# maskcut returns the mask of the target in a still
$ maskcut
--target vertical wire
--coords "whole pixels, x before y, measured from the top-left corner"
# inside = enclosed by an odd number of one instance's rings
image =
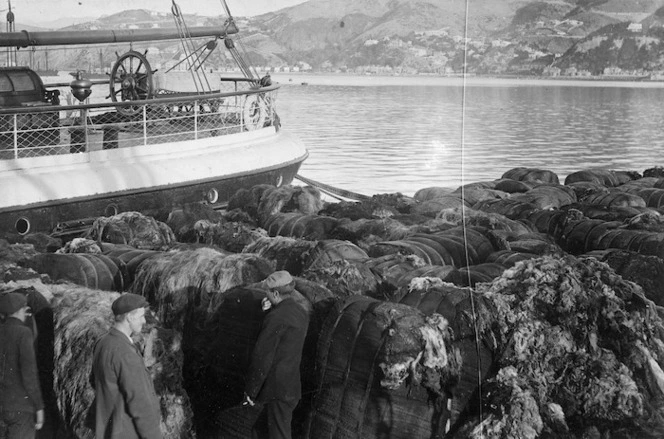
[[[461,130],[461,197],[463,201],[461,206],[462,216],[462,226],[465,252],[466,266],[469,267],[470,258],[468,248],[465,196],[465,126],[466,104],[468,47],[469,35],[468,28],[470,7],[469,6],[470,0],[466,0],[464,27],[464,50],[462,80],[462,107],[461,111],[462,115]],[[471,283],[471,275],[470,270],[467,270],[467,277],[469,288],[469,293],[474,330],[477,362],[477,378],[479,401],[479,423],[481,424],[483,420],[482,395],[482,368],[480,344],[480,339],[478,329],[476,306]],[[484,436],[480,428],[480,438]]]

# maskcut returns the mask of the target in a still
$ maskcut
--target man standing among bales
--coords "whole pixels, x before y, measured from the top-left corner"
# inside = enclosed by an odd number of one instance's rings
[[[257,403],[266,404],[253,428],[252,435],[254,439],[291,439],[291,427],[292,413],[301,397],[300,366],[303,347],[309,321],[308,312],[291,297],[294,291],[294,281],[287,271],[277,271],[269,276],[263,283],[269,302],[264,302],[264,309],[269,309],[262,326],[258,339],[254,348],[245,386],[245,403],[253,406]]]
[[[142,356],[131,339],[131,335],[140,333],[145,323],[145,308],[148,304],[143,296],[128,293],[122,295],[113,302],[111,306],[115,321],[113,327],[95,345],[92,370],[96,393],[95,420],[96,438],[101,439],[111,438],[124,439],[140,438],[144,439],[161,438],[159,402]]]
[[[29,314],[29,309],[26,296],[17,292],[10,292],[0,295],[0,314],[5,317],[4,323],[0,324],[0,437],[10,439],[27,439],[34,438],[37,430],[42,428],[44,421],[44,407],[38,377],[38,372],[34,348],[32,331],[23,324]]]

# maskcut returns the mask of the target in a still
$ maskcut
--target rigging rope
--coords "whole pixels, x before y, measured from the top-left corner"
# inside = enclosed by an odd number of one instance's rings
[[[336,188],[332,186],[309,179],[300,175],[301,174],[296,174],[295,178],[309,185],[317,188],[323,192],[333,196],[336,195],[348,199],[359,201],[363,201],[372,199],[372,197],[354,192],[342,189]]]
[[[200,75],[197,72],[201,64],[199,50],[194,46],[189,29],[185,21],[180,8],[174,0],[172,0],[172,4],[171,11],[173,15],[175,23],[181,38],[180,38],[184,54],[191,73],[194,84],[196,88],[197,92],[206,91],[211,91],[211,87],[203,68]],[[197,55],[196,59],[192,60],[193,55]],[[199,61],[198,67],[195,62]],[[201,47],[204,49],[205,45]]]

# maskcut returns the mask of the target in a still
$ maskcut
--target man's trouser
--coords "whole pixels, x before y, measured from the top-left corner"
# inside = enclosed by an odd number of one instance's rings
[[[265,403],[262,411],[252,429],[252,439],[291,439],[291,428],[292,414],[298,402],[297,400],[286,401],[276,400],[271,400]]]
[[[31,412],[25,412],[6,410],[0,409],[0,439],[34,439],[36,434],[35,425],[35,414]]]

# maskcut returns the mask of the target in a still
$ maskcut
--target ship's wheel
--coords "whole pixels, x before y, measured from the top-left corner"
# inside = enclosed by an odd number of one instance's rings
[[[139,100],[144,100],[152,98],[154,93],[153,76],[153,72],[145,55],[133,50],[131,50],[118,57],[113,67],[110,76],[110,97],[113,102],[121,102]],[[138,112],[140,107],[136,106],[123,106],[118,108],[118,111],[124,114],[130,115]]]

